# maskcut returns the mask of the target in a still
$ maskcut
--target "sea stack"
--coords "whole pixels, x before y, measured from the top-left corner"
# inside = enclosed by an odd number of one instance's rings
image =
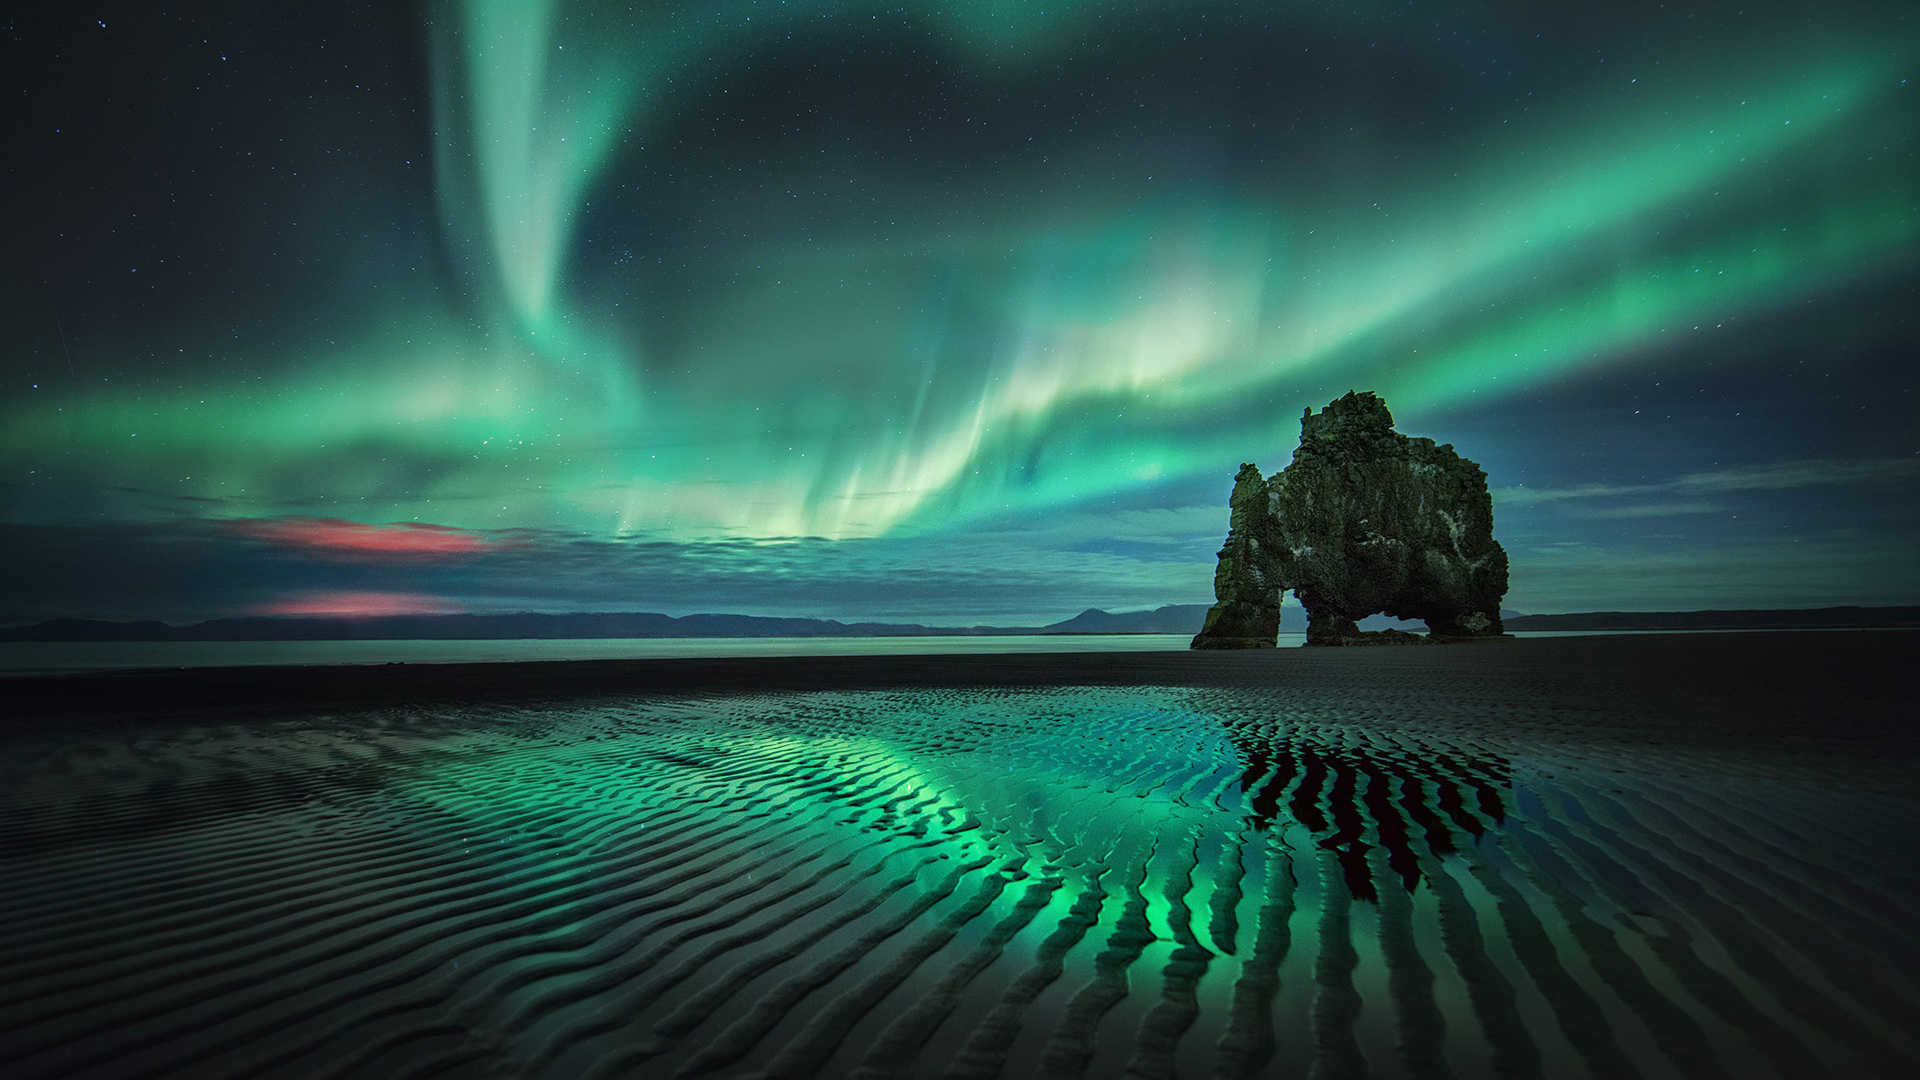
[[[1302,419],[1301,441],[1290,465],[1264,481],[1255,465],[1242,465],[1231,497],[1230,530],[1214,579],[1217,600],[1192,648],[1272,648],[1276,642],[1281,591],[1292,589],[1308,614],[1308,645],[1394,644],[1503,635],[1499,611],[1509,580],[1505,550],[1493,539],[1491,500],[1484,470],[1448,445],[1399,434],[1386,404],[1375,393],[1348,393],[1317,413],[1308,408]],[[1426,621],[1431,636],[1359,631],[1357,621],[1374,613]]]

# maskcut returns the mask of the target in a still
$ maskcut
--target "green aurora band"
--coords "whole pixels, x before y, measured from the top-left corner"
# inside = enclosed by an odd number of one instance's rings
[[[356,521],[424,520],[462,528],[537,528],[679,540],[940,534],[983,516],[1071,503],[1172,479],[1230,474],[1233,462],[1290,445],[1299,408],[1355,386],[1379,390],[1414,431],[1424,414],[1503,399],[1912,264],[1920,218],[1913,169],[1885,147],[1912,134],[1916,115],[1901,73],[1914,38],[1869,33],[1701,58],[1694,69],[1652,68],[1617,94],[1549,103],[1525,126],[1488,118],[1450,146],[1322,189],[1121,180],[1078,191],[1069,211],[1047,198],[990,200],[958,231],[951,216],[883,186],[873,213],[889,230],[808,235],[780,225],[774,199],[738,208],[744,230],[775,223],[728,256],[737,273],[691,300],[695,335],[666,355],[625,328],[630,309],[666,301],[633,296],[622,310],[577,276],[581,223],[602,203],[618,203],[618,166],[654,152],[647,140],[692,95],[710,93],[714,71],[885,11],[993,72],[1026,71],[1113,30],[1093,3],[892,5],[852,3],[675,5],[634,15],[561,0],[473,0],[436,8],[431,28],[436,174],[446,244],[474,281],[479,320],[414,305],[366,318],[367,339],[283,359],[267,382],[75,387],[22,401],[6,414],[0,452],[19,462],[56,446],[75,454],[94,483],[252,499],[255,516],[327,504]],[[1388,17],[1362,4],[1355,23]]]

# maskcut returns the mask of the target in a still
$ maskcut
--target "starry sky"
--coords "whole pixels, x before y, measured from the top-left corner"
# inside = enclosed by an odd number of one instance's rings
[[[1449,442],[1486,468],[1513,570],[1509,609],[1537,612],[1920,603],[1920,85],[1920,12],[1909,2],[1085,2],[1078,0],[525,1],[201,3],[44,5],[0,24],[6,155],[0,165],[0,624],[63,616],[180,621],[243,614],[632,610],[1003,624],[1210,599],[1234,470],[1287,464],[1302,411],[1355,388],[1383,394],[1405,432]]]

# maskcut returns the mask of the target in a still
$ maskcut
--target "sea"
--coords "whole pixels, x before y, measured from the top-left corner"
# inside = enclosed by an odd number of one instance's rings
[[[1191,634],[1136,634],[981,635],[819,638],[720,638],[258,641],[101,642],[0,642],[0,675],[58,674],[100,671],[249,666],[501,663],[536,661],[803,656],[991,654],[1166,651],[1187,650]],[[1516,633],[1516,637],[1588,636],[1621,633],[1672,633],[1689,631],[1546,631]],[[1279,648],[1304,645],[1305,633],[1280,633]]]
[[[1187,648],[1192,635],[1174,634],[944,636],[815,638],[664,638],[427,640],[92,642],[0,642],[0,672],[16,674],[201,667],[305,665],[501,663],[535,661],[802,656],[987,654],[1004,653],[1161,651]],[[1299,644],[1304,634],[1281,635]]]

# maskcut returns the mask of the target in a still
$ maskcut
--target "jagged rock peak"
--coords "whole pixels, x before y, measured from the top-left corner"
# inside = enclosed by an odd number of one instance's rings
[[[1302,417],[1301,449],[1311,452],[1327,452],[1333,448],[1390,444],[1395,434],[1393,417],[1385,402],[1373,392],[1349,392],[1318,413],[1308,407]]]

